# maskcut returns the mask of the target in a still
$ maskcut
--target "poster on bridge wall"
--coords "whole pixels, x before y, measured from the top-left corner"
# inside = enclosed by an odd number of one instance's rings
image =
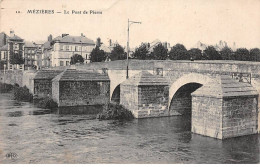
[[[260,0],[247,1],[243,0],[76,0],[0,0],[0,164],[7,164],[129,164],[258,164],[260,160],[259,112],[260,72]]]

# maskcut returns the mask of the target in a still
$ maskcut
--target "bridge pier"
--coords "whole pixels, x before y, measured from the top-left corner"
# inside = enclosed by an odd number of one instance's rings
[[[120,86],[120,104],[121,104],[131,111],[135,118],[158,117],[163,116],[169,116],[168,107],[168,95],[169,89],[168,84],[162,76],[154,75],[146,71],[143,71],[122,83]]]
[[[221,76],[217,80],[217,82],[211,83],[200,88],[196,91],[192,93],[192,126],[191,130],[194,133],[219,139],[223,139],[228,138],[246,135],[249,135],[258,133],[258,93],[250,84],[238,82],[231,79],[227,77]]]

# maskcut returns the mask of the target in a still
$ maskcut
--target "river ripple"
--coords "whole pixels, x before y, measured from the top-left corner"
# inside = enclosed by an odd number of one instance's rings
[[[130,121],[99,121],[95,119],[95,115],[66,115],[58,114],[54,111],[39,109],[29,103],[11,100],[10,94],[0,94],[0,163],[259,163],[259,150],[260,144],[259,139],[260,135],[254,135],[229,139],[222,141],[190,133],[190,119],[182,116],[144,119],[137,119]],[[17,156],[11,159],[5,156],[9,153],[15,153]]]

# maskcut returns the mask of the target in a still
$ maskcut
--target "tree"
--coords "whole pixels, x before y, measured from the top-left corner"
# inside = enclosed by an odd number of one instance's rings
[[[245,48],[240,48],[236,50],[235,55],[235,60],[246,61],[250,61],[250,56],[249,51]]]
[[[74,54],[71,58],[70,64],[83,63],[84,63],[84,60],[82,56],[78,54]]]
[[[225,47],[220,51],[220,55],[223,60],[232,60],[232,52],[231,48],[230,48],[226,46],[227,47]]]
[[[21,65],[19,64],[24,64],[24,60],[22,56],[22,54],[14,53],[10,55],[10,64],[18,64]]]
[[[93,62],[101,62],[106,60],[106,55],[104,51],[102,50],[100,50],[100,49],[97,45],[92,51],[90,54],[90,61]]]
[[[188,52],[190,59],[195,60],[202,60],[202,51],[200,49],[196,48],[193,48],[188,51]]]
[[[117,44],[113,49],[111,52],[111,56],[110,57],[111,61],[118,60],[122,60],[127,58],[126,54],[123,47],[121,45]]]
[[[146,46],[146,45],[143,44],[138,47],[140,48],[135,49],[135,51],[133,55],[134,58],[143,60],[148,59],[148,56],[149,52]]]
[[[158,60],[166,60],[168,56],[168,51],[162,44],[158,44],[158,45],[154,47],[153,52],[152,52],[150,57],[153,59]]]
[[[212,46],[208,46],[204,51],[203,55],[203,59],[210,60],[221,60],[221,57],[217,50]]]
[[[188,60],[189,58],[189,56],[187,50],[184,45],[180,44],[176,44],[176,45],[172,47],[169,54],[169,58],[172,60]]]
[[[250,49],[250,57],[252,61],[260,61],[260,49],[258,48],[252,48],[254,49]]]

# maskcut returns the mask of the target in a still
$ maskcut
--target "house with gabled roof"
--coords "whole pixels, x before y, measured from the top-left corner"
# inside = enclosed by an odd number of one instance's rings
[[[86,37],[82,34],[79,36],[72,36],[68,34],[62,34],[62,36],[59,36],[55,38],[50,42],[51,52],[51,66],[65,66],[70,65],[70,62],[71,58],[74,54],[78,54],[82,56],[84,60],[84,63],[88,63],[90,62],[90,58],[89,56],[91,52],[95,47],[95,42],[92,40]]]

